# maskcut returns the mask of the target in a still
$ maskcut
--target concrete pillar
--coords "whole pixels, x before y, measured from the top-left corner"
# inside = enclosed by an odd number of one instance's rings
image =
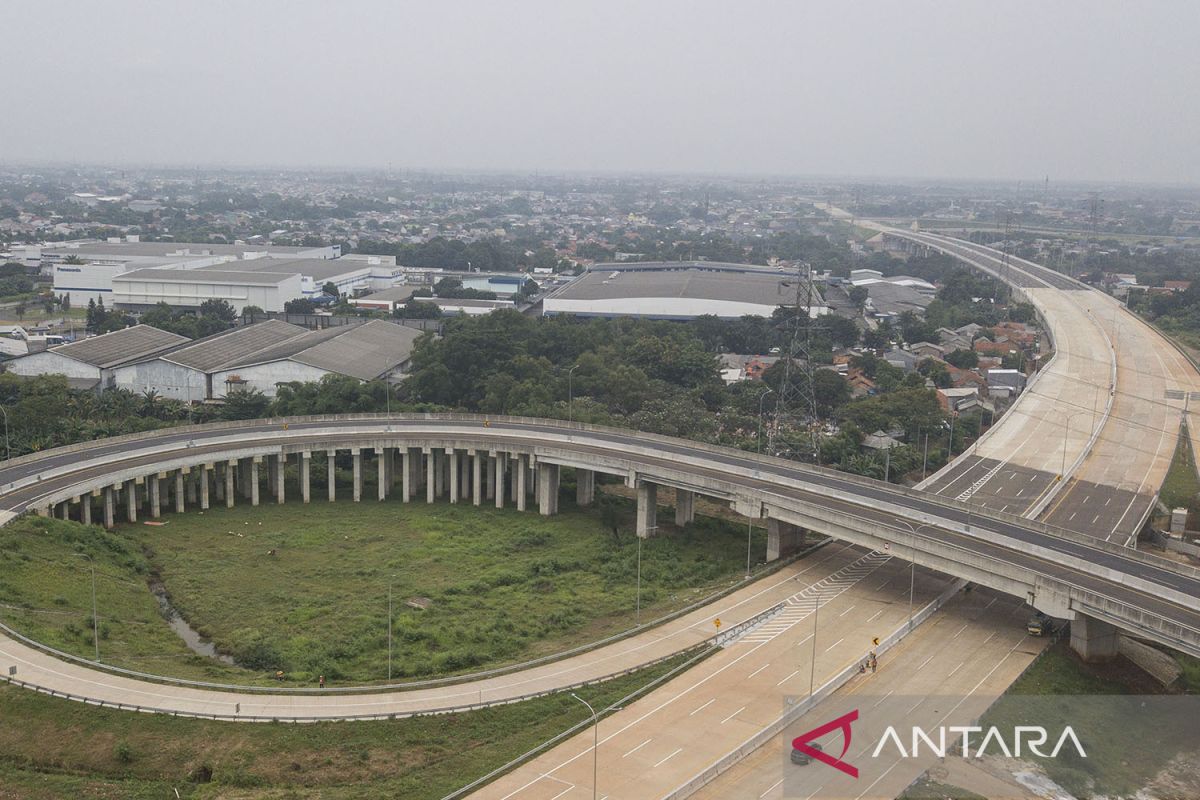
[[[256,456],[250,459],[249,479],[250,489],[250,498],[252,506],[258,506],[260,501],[259,465],[262,457]]]
[[[512,456],[507,462],[507,466],[512,475],[510,479],[510,489],[511,499],[514,504],[517,502],[519,488],[517,476],[521,471],[521,465],[519,456]]]
[[[268,471],[268,485],[270,494],[278,499],[278,476],[282,473],[281,457],[277,455],[267,455]]]
[[[528,459],[527,455],[523,454],[518,457],[516,481],[515,480],[517,509],[520,511],[526,511],[527,495],[527,481],[529,471],[527,467]]]
[[[486,467],[484,479],[485,483],[484,491],[487,500],[493,500],[497,492],[497,463],[500,457],[495,454],[479,453],[479,457],[486,459]],[[501,494],[504,487],[500,487]]]
[[[223,502],[225,498],[225,480],[224,476],[228,466],[214,464],[213,470],[214,472],[214,483],[215,495],[218,502]]]
[[[388,460],[390,451],[386,448],[374,448],[377,455],[377,497],[379,501],[385,500],[387,496],[387,490],[389,482],[388,469]]]
[[[1111,624],[1094,618],[1085,617],[1081,613],[1070,624],[1071,646],[1086,662],[1099,662],[1111,660],[1118,654],[1119,630]]]
[[[353,502],[361,502],[363,484],[362,465],[362,453],[359,448],[352,449],[353,469]]]
[[[482,478],[483,473],[482,462],[490,458],[486,452],[475,451],[471,459],[472,463],[471,467],[472,471],[471,481],[473,505],[477,506],[481,506],[484,493],[484,488]]]
[[[209,477],[210,465],[206,464],[201,464],[196,473],[196,479],[199,485],[199,500],[201,511],[208,511],[210,503],[209,490]]]
[[[556,514],[558,510],[559,478],[559,465],[539,462],[538,467],[538,482],[537,486],[539,513],[544,516]]]
[[[402,451],[401,456],[401,480],[402,502],[407,503],[411,501],[412,493],[413,474],[412,467],[412,454],[409,448],[405,447]]]
[[[328,498],[329,502],[335,502],[336,498],[336,450],[329,450],[327,453],[327,476]]]
[[[594,501],[595,483],[595,473],[593,470],[576,468],[576,504],[581,507],[591,506]]]
[[[637,513],[636,532],[638,537],[648,538],[656,533],[657,523],[657,484],[641,481],[637,488]]]
[[[303,451],[300,453],[299,470],[299,478],[302,502],[307,505],[311,499],[311,451]]]
[[[89,493],[81,496],[80,501],[80,512],[82,525],[92,525],[91,505],[92,495]]]
[[[768,563],[796,552],[803,546],[805,535],[804,529],[798,526],[772,518],[767,519],[767,550],[766,559]]]
[[[137,523],[137,511],[138,507],[136,481],[132,479],[126,483],[126,491],[127,519],[129,523]]]
[[[459,463],[460,458],[457,450],[448,450],[449,464],[449,499],[452,504],[458,502],[461,490],[461,472]]]
[[[241,492],[244,499],[250,500],[257,490],[251,488],[251,479],[254,478],[256,488],[257,486],[257,470],[252,470],[250,465],[254,462],[252,458],[244,458],[239,460],[238,465],[237,476],[241,485]]]
[[[160,483],[158,475],[153,475],[148,478],[148,489],[150,512],[151,519],[158,519],[160,516]]]
[[[432,479],[432,484],[434,488],[434,496],[439,498],[443,496],[445,492],[446,477],[445,466],[445,455],[443,451],[439,449],[434,449],[427,456],[433,464]]]
[[[494,471],[494,500],[496,508],[501,509],[504,507],[505,494],[505,468],[508,456],[504,453],[497,453],[495,457],[489,460]]]
[[[173,495],[175,510],[176,513],[184,513],[185,509],[185,474],[182,469],[175,471],[174,490]]]
[[[466,501],[471,493],[471,468],[470,464],[471,458],[470,451],[463,450],[459,458],[459,498]]]
[[[274,473],[274,493],[278,504],[285,504],[285,499],[286,456],[282,453],[271,458],[275,468]]]
[[[675,523],[677,527],[682,527],[690,523],[694,520],[694,509],[695,493],[688,490],[676,489],[675,494],[676,498],[675,509]]]
[[[425,480],[426,498],[427,503],[433,503],[437,495],[437,491],[438,477],[440,473],[438,466],[437,452],[432,450],[426,450],[423,455],[426,469],[425,470],[426,476]]]
[[[110,486],[106,486],[103,490],[104,513],[103,517],[104,521],[104,527],[111,530],[115,524],[115,510],[114,487]]]
[[[234,489],[235,467],[237,463],[235,460],[229,460],[225,466],[224,470],[225,474],[224,488],[226,507],[233,508],[235,493]]]
[[[187,479],[185,485],[185,490],[186,502],[195,505],[198,501],[198,494],[200,481],[207,477],[202,466],[188,473]]]

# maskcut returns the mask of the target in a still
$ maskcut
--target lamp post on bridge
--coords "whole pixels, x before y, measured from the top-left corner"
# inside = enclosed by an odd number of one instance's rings
[[[905,520],[895,519],[896,523],[904,526],[910,533],[910,582],[908,631],[911,632],[913,625],[913,618],[915,582],[915,541],[917,532],[932,525],[932,523],[923,523],[914,527],[913,525]]]
[[[594,737],[593,756],[593,800],[597,798],[598,768],[598,716],[591,705],[572,691],[571,696],[587,707],[593,718]]]

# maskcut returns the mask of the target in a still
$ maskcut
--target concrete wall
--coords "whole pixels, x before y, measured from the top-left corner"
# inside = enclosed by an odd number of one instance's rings
[[[10,361],[7,365],[7,370],[15,375],[32,376],[51,374],[64,375],[71,378],[99,380],[102,376],[100,368],[48,351],[32,354]]]
[[[115,386],[137,393],[155,390],[161,397],[184,401],[200,401],[206,399],[206,376],[203,372],[159,359],[115,368],[112,373]]]
[[[257,306],[266,311],[282,312],[286,301],[304,296],[301,277],[298,273],[274,285],[249,285],[224,283],[214,279],[206,279],[204,271],[190,270],[187,274],[195,277],[194,281],[168,281],[136,278],[136,272],[114,277],[112,302],[117,305],[139,307],[165,302],[174,307],[196,308],[209,299],[223,299],[232,304],[239,315],[246,306]],[[236,271],[237,263],[230,263],[227,268]]]
[[[316,381],[331,372],[290,360],[280,360],[263,364],[220,371],[212,375],[212,390],[215,398],[224,397],[230,387],[226,383],[228,378],[235,375],[246,381],[242,388],[254,388],[270,397],[275,397],[277,383],[297,381]]]

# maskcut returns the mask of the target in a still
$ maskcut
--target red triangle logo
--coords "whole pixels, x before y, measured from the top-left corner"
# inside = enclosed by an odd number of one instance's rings
[[[860,712],[856,709],[825,724],[796,737],[792,742],[792,747],[804,753],[810,757],[837,769],[854,778],[858,779],[859,773],[857,768],[841,760],[849,749],[852,735],[851,724],[858,719]],[[837,757],[811,746],[810,743],[830,732],[839,729],[843,732],[843,748],[841,754]]]

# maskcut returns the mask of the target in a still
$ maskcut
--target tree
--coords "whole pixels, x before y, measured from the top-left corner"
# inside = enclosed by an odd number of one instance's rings
[[[270,401],[260,390],[252,389],[236,389],[226,393],[223,415],[226,419],[234,420],[255,419],[261,418],[266,414]]]
[[[441,311],[437,304],[430,302],[422,302],[411,298],[405,305],[396,307],[394,315],[400,318],[411,319],[435,319],[441,317]]]
[[[340,296],[337,285],[330,280],[323,285],[322,290],[324,294],[335,298]]]
[[[285,312],[289,314],[311,314],[315,312],[316,306],[312,300],[305,298],[297,298],[286,302],[284,306]]]
[[[859,310],[864,307],[869,295],[868,289],[864,286],[852,286],[847,291],[850,300]]]
[[[204,301],[199,307],[199,311],[200,315],[231,324],[237,319],[237,314],[234,308],[228,301],[218,298],[215,298]]]
[[[832,342],[837,346],[849,348],[857,345],[860,337],[860,331],[854,321],[834,314],[830,314],[822,318],[820,324],[824,328]]]
[[[975,369],[979,364],[979,354],[972,350],[966,350],[958,349],[953,351],[945,356],[945,361],[951,365],[960,369]]]

